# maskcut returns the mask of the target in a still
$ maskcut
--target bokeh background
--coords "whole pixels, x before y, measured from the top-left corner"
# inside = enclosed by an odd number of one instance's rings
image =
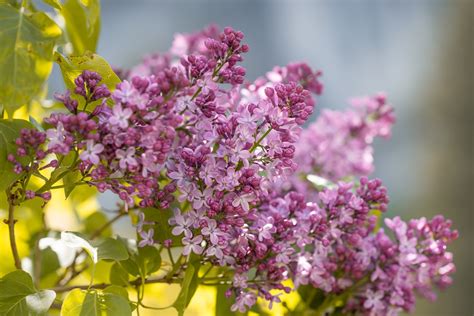
[[[385,91],[395,109],[397,120],[391,140],[376,142],[376,176],[382,178],[389,190],[392,202],[387,216],[401,215],[405,219],[442,213],[453,220],[460,233],[460,239],[452,246],[457,267],[453,286],[440,294],[436,303],[420,301],[414,315],[474,315],[474,266],[473,175],[474,37],[474,0],[411,0],[389,1],[294,0],[242,1],[218,0],[154,1],[102,0],[102,30],[98,52],[115,66],[130,67],[138,63],[144,54],[169,49],[174,33],[195,31],[213,22],[222,27],[229,25],[244,32],[251,49],[244,62],[250,80],[268,71],[275,65],[284,65],[291,61],[303,60],[324,72],[325,89],[317,108],[345,108],[349,97]],[[186,315],[209,315],[209,307],[213,304],[212,293],[203,289],[198,293]],[[62,90],[59,71],[54,69],[50,91]],[[160,297],[175,290],[155,289]],[[103,204],[111,204],[110,195],[100,199]],[[118,223],[118,228],[126,229],[124,223]]]

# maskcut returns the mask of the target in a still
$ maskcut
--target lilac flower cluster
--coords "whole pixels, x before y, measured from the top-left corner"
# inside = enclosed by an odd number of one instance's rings
[[[304,130],[297,144],[295,160],[298,164],[301,173],[310,174],[316,174],[322,177],[333,181],[337,181],[350,176],[361,176],[368,175],[373,172],[373,152],[372,143],[376,137],[388,138],[391,133],[391,128],[395,121],[392,107],[386,103],[386,97],[382,94],[369,97],[351,99],[351,108],[343,111],[324,110],[316,121]]]
[[[444,289],[453,282],[450,276],[455,270],[452,253],[446,251],[447,244],[457,238],[458,232],[451,229],[451,222],[439,215],[430,220],[423,218],[404,222],[398,217],[385,220],[387,227],[396,237],[392,240],[381,230],[369,239],[375,247],[375,251],[372,256],[372,263],[374,267],[367,282],[357,290],[346,306],[346,311],[356,312],[371,315],[397,315],[402,311],[409,312],[413,311],[415,304],[415,293],[419,294],[430,300],[436,300],[436,295],[433,290],[434,285]]]
[[[163,247],[182,247],[183,256],[194,254],[222,271],[231,281],[226,296],[236,298],[231,310],[247,311],[260,297],[272,304],[281,300],[274,290],[291,291],[281,282],[292,279],[296,287],[307,283],[333,296],[348,290],[355,294],[348,300],[347,310],[377,315],[412,308],[415,290],[430,296],[432,285],[446,286],[454,268],[451,255],[445,251],[446,244],[457,237],[450,229],[450,223],[439,217],[429,222],[423,219],[406,224],[397,219],[387,221],[387,226],[397,235],[393,241],[381,230],[376,230],[377,212],[386,210],[388,202],[387,193],[380,180],[361,178],[357,185],[342,182],[313,196],[302,190],[294,190],[305,186],[300,174],[316,174],[334,181],[350,176],[368,175],[372,170],[372,141],[376,136],[388,137],[394,120],[392,109],[381,95],[353,101],[353,108],[344,112],[325,111],[306,131],[301,126],[310,118],[316,104],[314,97],[322,92],[321,73],[300,62],[277,68],[252,83],[244,82],[245,69],[239,65],[248,49],[241,32],[228,28],[221,32],[212,26],[200,32],[177,35],[171,50],[163,54],[153,54],[124,75],[125,79],[110,92],[97,73],[86,71],[76,78],[74,92],[56,96],[70,112],[53,114],[45,120],[48,126],[46,132],[24,130],[17,141],[18,155],[9,157],[19,172],[64,168],[63,161],[67,158],[69,171],[80,171],[81,181],[94,186],[101,192],[109,190],[117,194],[128,207],[138,209],[139,246],[154,245],[156,225],[139,209],[151,207],[165,216],[161,210],[171,209],[174,215],[166,219],[180,242],[164,241]],[[47,192],[28,192],[27,197],[48,197]],[[18,158],[34,154],[33,161],[25,164]],[[292,186],[284,190],[280,185],[289,180]],[[43,162],[50,154],[56,156],[49,163]]]
[[[337,292],[345,289],[352,285],[354,281],[363,277],[370,265],[370,257],[375,247],[370,243],[366,242],[366,238],[373,233],[377,218],[373,213],[377,211],[386,211],[388,200],[385,189],[381,184],[380,180],[369,180],[362,178],[355,193],[351,183],[340,183],[337,188],[325,190],[319,193],[319,203],[313,204],[301,214],[301,230],[307,232],[309,237],[315,233],[317,238],[302,239],[302,248],[308,244],[313,245],[312,251],[300,252],[297,263],[295,277],[295,284],[310,284],[327,292]]]

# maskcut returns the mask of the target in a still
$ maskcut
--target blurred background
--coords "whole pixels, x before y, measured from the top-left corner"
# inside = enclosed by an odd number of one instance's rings
[[[414,315],[473,315],[474,271],[473,171],[474,53],[474,1],[464,0],[341,1],[337,0],[239,1],[222,0],[192,1],[151,1],[102,0],[102,29],[98,52],[113,65],[128,68],[138,63],[144,54],[168,49],[175,33],[195,31],[211,23],[224,27],[228,25],[243,31],[250,48],[244,63],[250,81],[263,74],[276,65],[284,65],[292,61],[305,60],[313,67],[323,70],[324,94],[319,99],[318,108],[345,108],[349,97],[385,91],[395,109],[397,120],[391,140],[377,142],[375,148],[376,169],[375,176],[382,178],[390,193],[392,203],[387,216],[399,215],[406,219],[441,213],[453,220],[455,226],[460,232],[460,237],[452,247],[457,267],[453,286],[440,294],[437,303],[432,303],[420,300]],[[213,304],[213,296],[202,289],[199,297],[195,297],[187,315],[205,315],[206,304]],[[62,91],[59,70],[55,69],[52,77],[50,91]]]

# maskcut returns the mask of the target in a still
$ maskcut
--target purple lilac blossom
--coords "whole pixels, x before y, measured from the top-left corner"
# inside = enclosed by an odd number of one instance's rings
[[[53,113],[46,121],[48,131],[23,130],[17,142],[19,158],[34,153],[33,163],[24,166],[13,155],[8,157],[18,173],[36,167],[49,154],[65,155],[77,154],[76,164],[86,182],[102,192],[109,190],[117,194],[127,207],[138,209],[137,229],[140,247],[156,244],[155,222],[146,218],[140,208],[171,209],[173,214],[168,220],[172,234],[182,241],[176,246],[170,238],[163,242],[164,247],[181,246],[183,255],[197,255],[214,266],[229,270],[233,277],[225,296],[235,298],[231,310],[244,312],[254,305],[259,297],[268,301],[270,307],[280,300],[280,293],[292,290],[282,282],[291,280],[295,286],[310,285],[332,295],[338,295],[349,289],[354,293],[347,301],[345,311],[373,315],[395,314],[413,309],[415,292],[433,299],[432,286],[444,287],[450,284],[454,265],[446,246],[458,236],[450,227],[451,223],[439,216],[430,221],[421,219],[406,223],[397,218],[385,222],[396,238],[392,239],[382,230],[376,230],[377,212],[386,210],[388,203],[387,192],[380,180],[362,177],[359,182],[337,182],[348,177],[369,175],[373,170],[372,143],[375,137],[388,137],[394,120],[393,111],[382,95],[352,100],[352,109],[342,112],[326,110],[308,129],[301,129],[313,112],[316,102],[314,97],[322,92],[321,71],[314,71],[306,63],[292,63],[284,67],[276,67],[265,76],[252,83],[245,82],[245,69],[239,65],[248,49],[242,33],[226,27],[223,32],[212,26],[197,33],[177,35],[169,53],[151,55],[127,73],[128,77],[111,92],[101,82],[102,78],[94,72],[84,71],[75,81],[75,90],[58,96],[70,113]],[[332,188],[310,192],[301,175],[314,174],[336,182]],[[27,191],[28,200],[37,196],[49,201],[50,194]],[[57,159],[42,168],[58,168]]]

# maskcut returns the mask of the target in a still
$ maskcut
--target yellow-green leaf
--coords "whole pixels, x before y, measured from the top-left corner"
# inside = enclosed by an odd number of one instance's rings
[[[127,316],[131,315],[131,308],[127,299],[120,295],[107,291],[91,290],[87,291],[78,289],[73,289],[66,297],[61,309],[61,316]]]
[[[185,272],[183,280],[181,286],[181,290],[173,306],[177,311],[179,316],[183,316],[185,310],[189,304],[197,289],[199,282],[199,278],[198,276],[200,267],[200,263],[199,259],[192,255],[191,256],[188,266]]]
[[[60,28],[43,12],[28,13],[25,8],[18,9],[3,3],[0,8],[0,103],[11,117],[14,111],[31,100],[39,93],[44,83],[49,76],[52,68],[53,51],[55,44],[61,33]]]
[[[83,55],[79,56],[73,56],[65,57],[58,53],[55,54],[55,62],[60,66],[66,86],[70,89],[75,89],[74,81],[84,70],[88,70],[96,72],[103,78],[101,82],[106,84],[108,88],[113,90],[120,81],[119,77],[115,73],[105,59],[94,53],[87,52]]]
[[[98,260],[113,260],[118,261],[127,260],[129,257],[126,247],[119,240],[108,237],[106,238],[97,245],[98,251]]]
[[[100,0],[67,0],[64,4],[61,12],[66,22],[66,30],[68,37],[72,44],[73,48],[73,53],[77,55],[81,55],[88,51],[96,52],[100,29]]]
[[[58,10],[61,10],[62,9],[62,5],[60,0],[43,0],[43,2],[49,5]]]
[[[119,262],[115,262],[112,266],[110,270],[109,277],[110,282],[115,285],[123,286],[127,286],[129,281],[129,275],[127,271],[121,266]]]

